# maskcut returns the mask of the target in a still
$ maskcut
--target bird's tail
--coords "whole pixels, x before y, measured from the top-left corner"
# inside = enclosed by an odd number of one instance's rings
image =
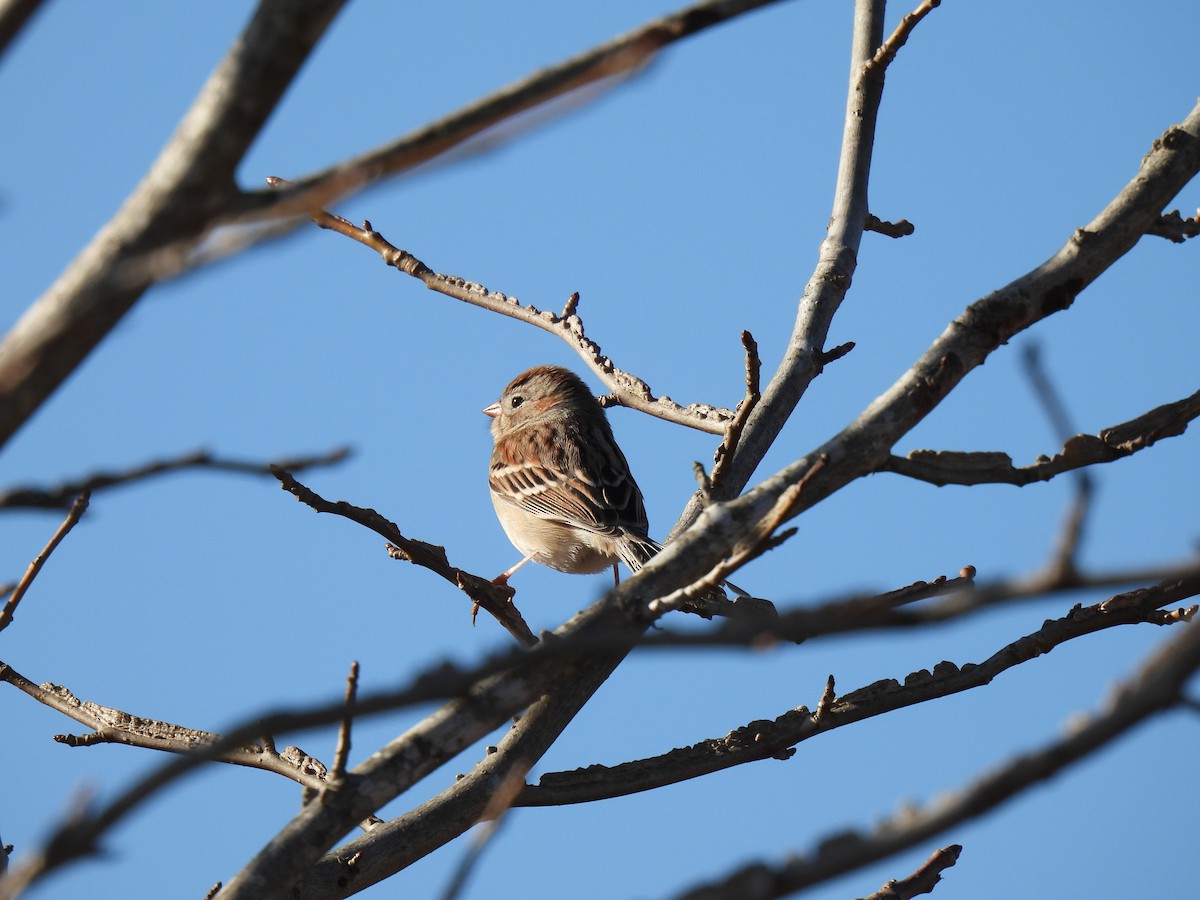
[[[631,537],[627,540],[623,541],[619,552],[622,560],[632,572],[636,572],[662,550],[662,546],[650,538]],[[754,599],[749,593],[729,582],[723,581],[720,585],[740,598]],[[728,599],[723,591],[716,590],[720,595],[721,599]]]
[[[620,542],[619,553],[622,561],[632,572],[636,572],[662,550],[661,545],[649,538],[629,536],[624,540]]]

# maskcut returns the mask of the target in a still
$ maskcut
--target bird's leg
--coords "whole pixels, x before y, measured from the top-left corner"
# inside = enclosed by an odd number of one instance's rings
[[[530,561],[537,555],[536,551],[532,551],[513,566],[493,579],[492,583],[499,586],[507,586],[508,579],[523,566]]]
[[[620,582],[618,566],[615,562],[613,565],[614,582],[614,586],[618,586]]]

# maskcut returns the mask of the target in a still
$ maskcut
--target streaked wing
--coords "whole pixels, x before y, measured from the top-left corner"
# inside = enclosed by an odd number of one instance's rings
[[[529,428],[519,440],[504,440],[494,448],[488,482],[495,494],[539,517],[559,521],[598,534],[613,536],[627,535],[644,536],[647,530],[646,515],[640,491],[630,475],[623,456],[611,441],[594,444],[584,443],[580,434],[571,434],[571,440],[555,443],[548,432]]]

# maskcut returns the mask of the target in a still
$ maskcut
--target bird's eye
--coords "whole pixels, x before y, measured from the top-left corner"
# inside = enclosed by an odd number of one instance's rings
[[[522,405],[524,401],[524,397],[519,395],[515,395],[510,400],[510,408],[515,409]]]

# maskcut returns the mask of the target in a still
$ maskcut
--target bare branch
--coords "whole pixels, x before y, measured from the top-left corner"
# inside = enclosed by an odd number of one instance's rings
[[[745,397],[738,406],[734,417],[727,425],[723,439],[715,453],[712,474],[706,486],[705,493],[711,490],[714,483],[719,485],[724,479],[726,470],[750,415],[761,398],[761,360],[759,356],[757,344],[749,331],[743,331],[741,335],[745,356],[746,375],[745,379],[746,391]]]
[[[1006,453],[914,450],[906,457],[890,456],[878,470],[889,471],[939,486],[1001,483],[1021,486],[1050,479],[1062,473],[1087,466],[1115,461],[1151,446],[1159,440],[1183,434],[1189,423],[1200,415],[1200,391],[1188,397],[1156,408],[1134,419],[1102,430],[1096,436],[1080,434],[1068,439],[1061,450],[1052,458],[1040,457],[1036,463],[1021,467],[1013,466],[1011,458]]]
[[[755,721],[734,730],[722,738],[710,739],[657,756],[609,767],[596,765],[572,772],[543,774],[537,786],[527,786],[516,805],[544,806],[588,802],[654,789],[750,762],[789,758],[798,744],[824,732],[916,704],[984,686],[1009,669],[1042,656],[1061,644],[1115,626],[1146,623],[1162,625],[1191,619],[1197,606],[1165,614],[1160,608],[1200,594],[1200,569],[1186,577],[1115,596],[1087,608],[1074,607],[1061,619],[1047,621],[1040,630],[1012,642],[979,664],[940,662],[931,670],[908,674],[903,684],[889,678],[838,697],[835,693],[832,675],[814,713],[803,706],[787,711],[773,721]]]
[[[190,469],[198,469],[271,476],[274,467],[295,471],[336,464],[348,458],[351,452],[349,447],[340,447],[323,454],[284,458],[271,463],[263,463],[217,457],[204,449],[176,457],[152,461],[133,468],[114,472],[96,472],[88,476],[51,487],[20,486],[0,492],[0,509],[54,509],[67,508],[72,498],[85,491],[92,492],[114,486],[122,485],[169,473]]]
[[[1177,209],[1163,215],[1147,229],[1147,234],[1163,237],[1175,243],[1183,243],[1189,238],[1193,238],[1200,235],[1200,212],[1193,218],[1183,219]]]
[[[82,516],[89,504],[90,492],[85,490],[77,498],[72,505],[66,517],[44,548],[30,564],[26,572],[13,590],[0,613],[0,631],[4,630],[13,620],[17,607],[49,557]]]
[[[213,225],[213,217],[228,206],[236,192],[233,173],[306,58],[345,0],[261,0],[252,19],[217,68],[144,178],[109,222],[0,342],[0,442],[2,446],[135,304],[156,276],[139,270],[138,261],[162,247],[182,242],[198,243]]]
[[[43,0],[0,0],[0,56],[6,51],[10,43],[18,36],[22,29],[42,5]],[[0,867],[0,873],[4,868]]]
[[[538,641],[511,600],[512,592],[488,580],[455,567],[449,563],[444,547],[405,537],[395,524],[372,509],[357,507],[344,501],[332,502],[325,499],[298,481],[286,471],[276,468],[272,472],[286,491],[317,512],[339,515],[370,529],[389,541],[388,556],[416,564],[434,572],[460,589],[478,606],[486,610],[524,646],[531,646]]]
[[[94,733],[83,735],[57,734],[54,741],[72,747],[86,747],[101,744],[116,744],[181,754],[193,754],[200,748],[216,746],[225,740],[221,735],[135,715],[78,698],[66,687],[47,683],[37,686],[0,660],[0,680],[9,683],[37,701],[92,729]],[[216,761],[264,770],[282,775],[310,789],[321,789],[325,783],[325,766],[296,747],[289,747],[281,754],[275,752],[273,745],[247,745],[227,749],[212,757]]]
[[[909,900],[918,895],[930,893],[941,879],[941,872],[955,865],[962,851],[962,846],[955,844],[937,850],[911,875],[899,881],[890,881],[879,890],[862,900]]]
[[[529,767],[516,767],[505,775],[484,813],[478,829],[443,896],[443,900],[457,900],[466,884],[471,873],[478,865],[484,851],[494,838],[524,784]],[[490,748],[494,751],[499,748]]]
[[[795,534],[794,528],[776,534],[779,527],[799,502],[803,492],[810,479],[816,476],[828,461],[826,456],[816,460],[806,476],[781,495],[778,501],[763,517],[744,541],[735,547],[727,558],[721,560],[704,576],[660,599],[651,600],[646,610],[655,619],[672,610],[684,608],[691,602],[724,584],[727,578],[750,561],[781,544]],[[773,621],[775,616],[770,616],[762,621]]]
[[[743,489],[809,386],[823,368],[821,354],[832,319],[851,284],[861,240],[869,214],[867,198],[875,129],[883,88],[882,71],[874,72],[869,64],[883,39],[884,4],[873,0],[857,0],[851,54],[851,73],[834,202],[826,238],[822,242],[816,266],[806,285],[785,355],[745,426],[717,499],[731,499]],[[680,521],[685,526],[694,521],[701,508],[699,496],[693,498]]]
[[[353,707],[356,699],[359,674],[359,661],[354,661],[348,674],[344,698],[347,711],[340,724],[333,769],[329,779],[331,783],[340,784],[345,778],[351,743],[351,730],[353,717],[350,711]]]
[[[911,223],[904,219],[894,222],[885,221],[880,219],[872,214],[868,214],[865,229],[871,232],[878,233],[888,237],[897,238],[913,235],[915,228]]]
[[[968,306],[900,379],[839,434],[737,500],[704,510],[712,529],[690,528],[683,536],[680,552],[693,552],[698,567],[704,564],[702,556],[739,539],[787,487],[804,476],[814,458],[827,454],[834,462],[810,486],[797,514],[862,475],[890,467],[889,452],[896,442],[939,404],[964,376],[1017,334],[1050,315],[1068,308],[1083,290],[1135,245],[1159,212],[1200,169],[1200,103],[1183,122],[1166,130],[1144,157],[1135,176],[1091,223],[1077,231],[1051,258],[1017,280]],[[816,371],[815,350],[824,339],[831,316],[844,295],[862,231],[853,225],[865,221],[865,207],[836,232],[855,238],[852,246],[827,236],[815,284],[811,279],[783,367],[768,387],[739,444],[738,456],[724,491],[748,478]],[[695,496],[682,521],[690,523],[701,506]],[[857,134],[863,123],[850,122],[848,132]],[[852,120],[858,107],[851,104]]]
[[[421,281],[431,290],[489,311],[510,317],[558,336],[576,351],[603,383],[613,391],[612,396],[599,398],[602,406],[622,405],[668,421],[716,434],[721,434],[735,415],[729,410],[702,404],[692,404],[684,408],[665,396],[655,398],[644,381],[616,367],[595,342],[586,337],[582,320],[577,313],[578,293],[572,294],[564,309],[569,314],[563,317],[551,311],[523,304],[515,297],[492,291],[482,285],[454,276],[436,273],[410,253],[394,246],[372,227],[368,220],[359,228],[342,217],[322,209],[311,212],[312,221],[320,227],[342,234],[376,251],[386,264]],[[270,183],[281,184],[284,180],[272,177]]]
[[[272,190],[243,194],[238,220],[309,214],[315,208],[325,206],[387,176],[405,172],[442,155],[470,139],[518,115],[583,88],[627,77],[647,65],[663,47],[779,0],[704,0],[648,23],[585,52],[534,73],[382,147],[314,174],[291,179],[287,191]]]
[[[880,47],[868,64],[868,69],[872,70],[869,74],[882,78],[883,72],[894,60],[900,48],[904,46],[915,28],[925,16],[940,5],[941,0],[925,0],[913,12],[905,15],[891,36]]]
[[[748,889],[736,895],[742,900],[779,897],[828,880],[926,841],[954,826],[979,817],[1089,755],[1153,715],[1173,707],[1187,681],[1200,667],[1200,628],[1190,626],[1155,651],[1134,674],[1118,686],[1103,709],[1085,719],[1074,716],[1065,736],[1038,750],[1019,755],[952,794],[942,796],[921,810],[909,807],[865,833],[850,831],[826,838],[809,856],[795,856],[778,865],[760,863],[747,867],[722,880],[681,894],[678,900],[714,900],[732,895],[721,892],[733,885],[766,885],[770,892],[752,892]]]

